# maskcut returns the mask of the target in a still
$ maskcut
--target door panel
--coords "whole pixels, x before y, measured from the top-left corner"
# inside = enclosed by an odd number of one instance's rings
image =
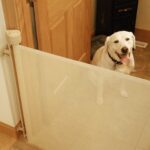
[[[52,48],[52,52],[58,55],[60,55],[66,57],[67,55],[67,50],[66,52],[67,47],[66,34],[67,33],[66,28],[66,18],[64,17],[62,18],[60,18],[60,20],[50,28],[51,42]]]
[[[39,49],[55,54],[66,57],[78,60],[83,60],[88,61],[89,59],[89,55],[90,45],[89,47],[91,32],[90,33],[89,31],[90,27],[87,31],[87,24],[90,26],[91,23],[88,15],[90,12],[90,0],[62,0],[64,1],[56,0],[45,0],[41,2],[40,0],[36,0],[35,5],[37,28],[38,35]]]
[[[81,59],[79,58],[83,55],[81,54],[84,53],[84,48],[85,50],[84,45],[84,18],[85,20],[84,15],[84,2],[80,0],[73,6],[73,37],[74,35],[73,42],[73,53],[74,57],[76,60]]]
[[[7,27],[9,29],[19,29],[22,34],[22,44],[31,47],[37,46],[38,44],[38,49],[42,49],[44,51],[58,55],[66,57],[77,60],[89,62],[89,57],[91,38],[91,0],[41,0],[32,0],[34,3],[34,9],[36,25],[37,37],[34,29],[33,22],[33,18],[30,7],[33,4],[29,4],[29,0],[3,0],[3,4],[4,8]],[[38,39],[38,43],[36,40],[36,37]]]

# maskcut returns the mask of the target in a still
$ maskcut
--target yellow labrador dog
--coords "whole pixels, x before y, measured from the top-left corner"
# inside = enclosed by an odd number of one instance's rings
[[[134,61],[133,51],[135,48],[135,37],[132,32],[122,31],[118,31],[120,32],[116,32],[110,36],[106,38],[106,40],[104,46],[98,49],[95,54],[92,61],[92,64],[95,65],[107,68],[113,70],[114,70],[128,74],[130,74],[134,69],[135,64]]]

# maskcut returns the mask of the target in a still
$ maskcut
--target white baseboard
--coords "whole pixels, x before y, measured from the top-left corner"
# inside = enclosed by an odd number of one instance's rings
[[[136,42],[136,46],[141,48],[145,48],[149,45],[148,44],[147,42],[137,41]]]

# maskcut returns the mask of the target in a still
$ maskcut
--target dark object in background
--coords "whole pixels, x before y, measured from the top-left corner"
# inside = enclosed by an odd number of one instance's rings
[[[96,18],[96,35],[104,34],[105,35],[109,35],[117,31],[124,30],[134,32],[135,28],[136,14],[137,12],[138,0],[97,0]]]
[[[97,49],[103,46],[105,42],[107,36],[103,35],[100,35],[96,36],[92,38],[91,49],[91,61]]]

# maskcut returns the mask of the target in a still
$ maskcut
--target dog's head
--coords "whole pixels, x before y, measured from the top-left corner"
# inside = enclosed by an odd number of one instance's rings
[[[112,57],[118,61],[121,61],[123,63],[127,61],[129,59],[132,52],[135,48],[135,37],[132,32],[122,31],[118,31],[120,32],[117,32],[108,37],[107,38],[105,42],[105,46],[107,50]]]

